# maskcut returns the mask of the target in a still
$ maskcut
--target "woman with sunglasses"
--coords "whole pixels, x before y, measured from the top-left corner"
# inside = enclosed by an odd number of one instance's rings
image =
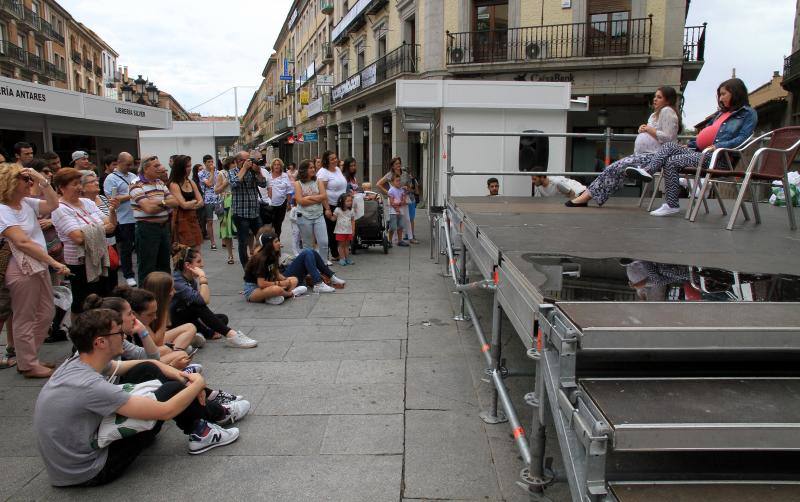
[[[58,274],[69,275],[69,268],[48,255],[46,243],[37,217],[48,214],[58,207],[59,197],[43,176],[32,169],[22,167],[18,164],[0,164],[0,235],[9,243],[12,253],[5,274],[5,281],[10,293],[14,339],[16,350],[18,371],[28,378],[48,378],[52,373],[52,369],[38,360],[38,352],[48,333],[54,314],[53,289],[47,266],[53,267]],[[30,188],[37,183],[44,195],[44,200],[30,198]]]

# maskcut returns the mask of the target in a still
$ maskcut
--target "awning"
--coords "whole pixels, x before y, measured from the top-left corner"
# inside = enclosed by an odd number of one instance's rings
[[[259,144],[257,147],[259,150],[266,147],[268,145],[284,138],[290,135],[292,131],[286,131],[284,132],[276,135]]]

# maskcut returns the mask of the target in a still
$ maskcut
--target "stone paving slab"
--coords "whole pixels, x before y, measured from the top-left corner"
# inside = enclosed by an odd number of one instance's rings
[[[334,414],[362,414],[403,413],[404,386],[400,384],[317,384],[315,385],[268,385],[263,399],[255,413],[260,414],[281,415]]]
[[[402,454],[404,450],[403,442],[404,432],[404,417],[402,413],[393,415],[357,415],[329,416],[321,451],[324,454]]]
[[[317,361],[349,359],[353,360],[366,359],[372,360],[387,359],[395,359],[400,357],[400,340],[383,340],[381,341],[335,341],[313,342],[295,342],[283,358],[287,361]]]
[[[364,383],[384,383],[405,384],[405,361],[403,357],[399,359],[375,360],[357,360],[359,361],[345,360],[342,361],[336,378],[336,383],[341,384]]]
[[[41,473],[45,468],[43,462],[38,456],[32,457],[14,457],[0,458],[0,499],[6,500],[10,497],[23,486]]]

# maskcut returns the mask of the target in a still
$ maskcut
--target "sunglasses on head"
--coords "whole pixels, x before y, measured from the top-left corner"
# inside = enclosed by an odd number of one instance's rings
[[[32,177],[26,174],[21,174],[17,177],[23,181],[27,183],[31,183],[31,185],[34,181]]]

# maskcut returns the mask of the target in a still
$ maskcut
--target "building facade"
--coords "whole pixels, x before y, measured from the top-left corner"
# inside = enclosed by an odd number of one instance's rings
[[[278,85],[276,95],[279,118],[274,131],[283,160],[298,160],[328,149],[336,150],[340,157],[353,156],[358,162],[363,180],[375,181],[386,171],[389,158],[401,156],[406,166],[422,176],[428,147],[437,148],[424,132],[404,131],[402,117],[395,108],[395,82],[399,79],[466,79],[571,82],[573,97],[590,96],[590,111],[569,113],[568,130],[574,132],[602,132],[608,124],[615,132],[635,133],[637,126],[646,120],[653,91],[662,84],[682,89],[698,75],[704,60],[705,26],[685,27],[688,4],[685,0],[568,0],[559,2],[543,0],[295,0],[274,48],[279,75],[286,70],[292,77]],[[566,170],[593,170],[603,158],[602,145],[577,139],[568,142]],[[612,145],[615,158],[629,153],[633,145],[625,143]],[[315,141],[305,141],[309,132],[317,132]],[[333,87],[319,86],[328,83],[332,75]]]
[[[66,48],[66,37],[71,16],[55,2],[44,0],[0,0],[0,76],[68,89],[68,52]]]
[[[107,85],[109,81],[113,82],[118,54],[94,32],[83,24],[71,19],[69,23],[69,33],[68,37],[69,53],[68,73],[69,87],[72,90],[100,96],[108,96]]]

